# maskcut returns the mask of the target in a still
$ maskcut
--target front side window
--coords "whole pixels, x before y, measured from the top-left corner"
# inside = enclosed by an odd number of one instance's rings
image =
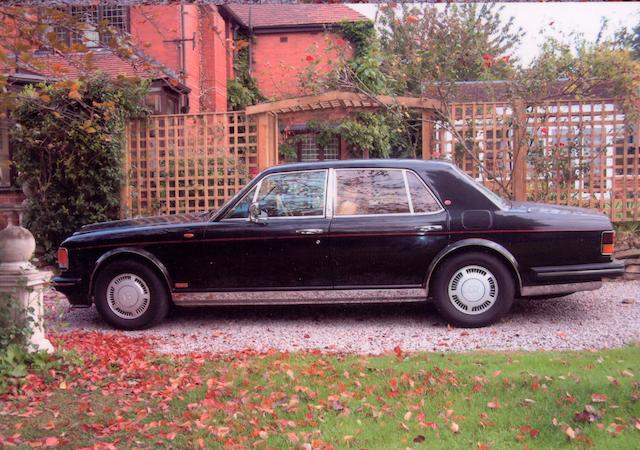
[[[377,169],[345,169],[336,171],[336,215],[398,214],[411,212],[404,179],[403,171],[399,170]]]
[[[324,216],[327,174],[326,169],[316,171],[294,172],[270,175],[264,178],[259,184],[243,197],[227,215],[226,219],[248,218],[249,207],[254,200],[258,202],[261,210],[266,212],[269,217],[303,217]],[[258,188],[257,198],[254,194]]]
[[[237,219],[235,218],[247,219],[249,216],[249,208],[254,198],[257,187],[255,187],[249,191],[234,207],[225,217],[225,219]]]
[[[298,172],[277,174],[271,175],[262,180],[259,188],[257,200],[262,211],[266,211],[269,217],[324,216],[327,170],[316,171]]]

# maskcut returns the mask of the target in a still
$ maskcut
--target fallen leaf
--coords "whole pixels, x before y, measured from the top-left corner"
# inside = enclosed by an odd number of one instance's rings
[[[594,393],[593,395],[592,393],[592,402],[597,403],[602,403],[607,401],[608,399],[607,395],[598,393]]]
[[[60,442],[58,438],[56,437],[46,437],[44,441],[44,446],[47,447],[53,447],[58,446]]]
[[[452,422],[450,426],[451,431],[454,433],[458,433],[459,431],[459,426],[456,422]]]
[[[588,423],[592,423],[597,421],[601,418],[597,411],[590,405],[586,405],[584,410],[575,414],[574,419],[579,422]]]
[[[634,377],[634,374],[629,370],[624,370],[621,372],[623,376],[628,377]]]
[[[500,409],[501,407],[500,403],[496,400],[497,401],[489,402],[487,403],[487,407],[493,409]]]
[[[426,439],[424,435],[417,435],[413,440],[414,443],[421,443],[425,441]]]
[[[574,440],[576,437],[576,433],[572,427],[568,426],[565,430],[565,434],[569,437],[570,440]]]

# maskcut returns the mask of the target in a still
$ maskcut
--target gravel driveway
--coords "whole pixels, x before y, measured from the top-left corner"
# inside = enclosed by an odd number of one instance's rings
[[[640,340],[640,281],[608,282],[598,291],[578,293],[560,299],[544,300],[523,299],[516,302],[510,314],[498,324],[482,329],[460,329],[447,327],[431,304],[332,306],[243,307],[178,308],[161,324],[152,329],[139,332],[127,332],[132,336],[149,336],[159,352],[184,353],[195,351],[214,352],[248,349],[263,351],[271,349],[286,351],[313,349],[335,352],[374,354],[392,350],[396,346],[412,351],[541,350],[583,349],[617,347]],[[115,332],[99,318],[96,308],[71,310],[63,296],[53,291],[46,293],[47,327],[63,332],[77,329]]]

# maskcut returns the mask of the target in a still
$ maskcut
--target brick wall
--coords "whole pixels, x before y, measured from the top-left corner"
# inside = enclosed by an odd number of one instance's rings
[[[337,52],[334,47],[343,40],[337,33],[317,32],[306,32],[263,34],[256,35],[252,50],[253,58],[253,64],[252,73],[262,94],[269,99],[285,98],[304,94],[299,83],[300,77],[315,61],[319,62],[314,67],[314,74],[327,73],[331,68],[331,62],[336,60]]]
[[[226,48],[227,25],[218,12],[217,7],[191,5],[184,5],[184,36],[187,40],[184,44],[185,51],[184,84],[191,89],[189,100],[191,114],[203,111],[226,111],[226,81],[228,74],[228,58]],[[131,7],[131,33],[134,40],[145,53],[177,73],[182,69],[181,54],[177,40],[181,39],[180,5],[137,5]],[[191,40],[195,37],[195,45]]]
[[[202,76],[201,109],[205,111],[227,111],[227,80],[232,74],[229,46],[231,35],[231,31],[227,22],[220,16],[217,7],[202,6],[200,10],[200,30],[201,66]]]

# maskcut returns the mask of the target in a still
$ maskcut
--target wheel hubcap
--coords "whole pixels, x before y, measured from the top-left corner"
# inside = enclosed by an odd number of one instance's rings
[[[494,304],[497,299],[498,293],[498,284],[494,275],[487,269],[483,267],[475,265],[470,265],[462,268],[455,272],[451,278],[448,285],[448,293],[450,301],[456,309],[466,314],[480,314],[488,310]]]
[[[112,312],[121,318],[128,319],[134,319],[143,315],[148,309],[150,302],[150,292],[145,280],[134,274],[127,273],[121,274],[112,279],[107,288],[107,303]]]

